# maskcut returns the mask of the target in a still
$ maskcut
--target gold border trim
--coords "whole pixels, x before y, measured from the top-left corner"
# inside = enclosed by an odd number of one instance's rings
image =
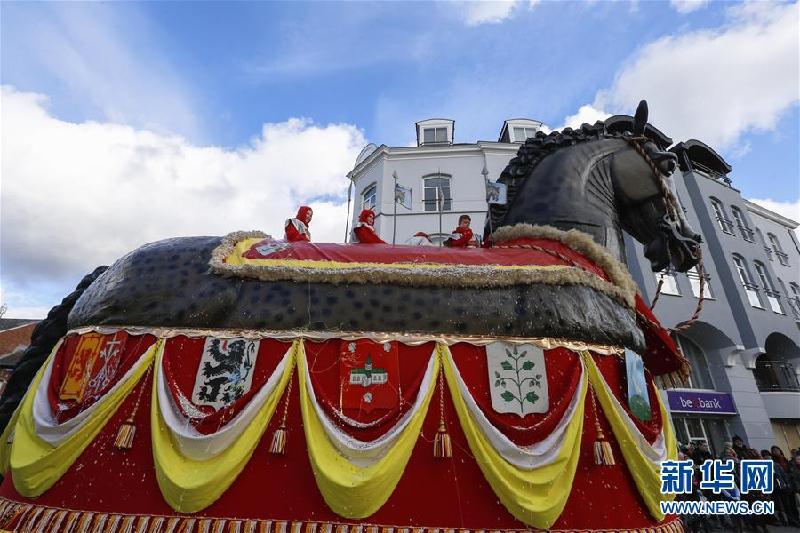
[[[532,344],[545,349],[564,348],[576,352],[588,350],[601,355],[614,355],[624,353],[624,348],[611,345],[598,344],[560,338],[548,338],[542,337],[532,338],[516,337],[413,334],[396,332],[339,331],[279,330],[227,329],[176,328],[124,326],[92,325],[71,329],[66,335],[91,333],[112,334],[121,330],[133,335],[151,334],[159,338],[167,339],[175,336],[262,339],[266,338],[284,340],[304,339],[312,342],[333,339],[353,340],[368,339],[379,342],[396,341],[409,345],[419,345],[428,342],[438,342],[451,346],[457,343],[466,343],[478,346],[484,346],[494,342],[503,342],[516,345]]]
[[[102,531],[106,533],[120,533],[124,531],[146,531],[150,533],[209,531],[234,531],[268,533],[279,533],[291,531],[323,531],[329,529],[338,533],[374,533],[380,532],[403,533],[516,533],[545,531],[531,528],[519,529],[473,529],[438,527],[381,525],[366,523],[336,522],[305,520],[279,520],[213,517],[193,515],[189,516],[134,514],[81,511],[51,506],[27,504],[0,497],[0,531],[16,531],[23,532],[68,530],[78,523],[81,531]],[[616,529],[551,529],[547,531],[562,533],[684,533],[684,528],[679,518],[675,517],[669,521],[652,527]]]

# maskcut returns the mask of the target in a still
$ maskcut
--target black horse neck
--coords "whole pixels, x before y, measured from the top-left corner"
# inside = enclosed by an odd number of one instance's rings
[[[615,197],[609,155],[619,148],[617,143],[600,141],[581,144],[562,149],[544,158],[521,184],[504,220],[503,226],[524,223],[539,225],[548,225],[564,230],[576,229],[588,234],[599,244],[603,245],[619,260],[624,263],[625,257],[621,226],[615,203]]]

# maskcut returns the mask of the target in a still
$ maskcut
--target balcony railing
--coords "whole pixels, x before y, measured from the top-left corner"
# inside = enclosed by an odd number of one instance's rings
[[[744,240],[748,242],[755,242],[754,231],[750,228],[745,226],[739,225],[738,227],[741,234]]]
[[[766,287],[763,289],[771,308],[773,312],[780,314],[784,314],[784,313],[779,301],[780,293],[772,289]]]
[[[746,292],[749,302],[751,306],[763,309],[763,305],[761,301],[760,296],[758,292],[758,286],[750,283],[744,283],[743,286]]]
[[[733,226],[734,225],[732,221],[724,218],[716,217],[719,225],[723,232],[730,235],[734,235]]]
[[[794,297],[790,297],[786,299],[788,303],[795,321],[800,322],[800,298]]]
[[[721,180],[730,187],[732,180],[726,175],[718,172],[710,168],[695,161],[692,161],[692,167],[703,172],[705,174],[712,179]]]
[[[800,383],[794,367],[791,363],[780,361],[758,361],[756,369],[754,372],[758,389],[763,392],[800,392]]]

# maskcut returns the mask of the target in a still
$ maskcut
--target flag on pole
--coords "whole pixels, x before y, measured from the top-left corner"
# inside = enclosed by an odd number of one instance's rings
[[[486,192],[486,200],[488,204],[496,204],[505,205],[507,202],[507,185],[503,183],[486,181],[485,180]]]
[[[400,204],[407,209],[410,210],[412,209],[412,188],[407,188],[395,183],[395,202]]]

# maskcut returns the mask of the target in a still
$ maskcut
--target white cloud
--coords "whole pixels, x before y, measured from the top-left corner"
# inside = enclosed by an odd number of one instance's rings
[[[245,146],[234,149],[195,145],[182,138],[111,123],[88,122],[77,124],[58,120],[47,111],[45,97],[2,87],[2,283],[7,299],[33,289],[47,280],[58,285],[65,296],[83,275],[99,264],[108,264],[141,244],[173,236],[192,235],[222,235],[238,229],[259,229],[282,237],[284,219],[294,214],[298,205],[312,198],[344,198],[348,183],[346,176],[365,141],[361,131],[349,124],[317,125],[307,119],[291,119],[285,122],[264,125],[261,134]],[[311,204],[315,210],[312,232],[316,241],[341,242],[344,234],[346,204],[341,201],[319,201]],[[32,308],[49,302],[9,300],[10,313],[14,304]]]
[[[800,222],[800,199],[793,202],[777,201],[770,199],[750,199],[750,201],[796,222]],[[800,226],[794,230],[800,240]]]
[[[495,24],[500,23],[512,17],[519,9],[523,4],[527,4],[528,8],[532,9],[539,4],[541,0],[529,0],[526,2],[519,0],[490,0],[484,1],[455,2],[454,5],[463,10],[461,14],[463,19],[467,26],[476,26],[484,24]]]
[[[59,94],[59,101],[69,103],[65,108],[90,116],[162,132],[175,132],[194,137],[202,136],[200,121],[193,109],[194,89],[179,76],[179,68],[169,62],[165,53],[153,45],[163,39],[135,4],[111,5],[99,3],[77,4],[44,3],[35,5],[11,6],[3,25],[4,67],[4,78],[20,80],[25,85],[37,87],[47,84],[63,94]]]
[[[565,117],[563,125],[557,129],[559,130],[567,127],[578,128],[584,123],[593,124],[598,121],[602,121],[612,115],[602,110],[594,108],[592,105],[583,105],[575,114]]]
[[[684,14],[692,12],[701,8],[705,8],[709,2],[706,0],[670,0],[670,5],[678,12]]]
[[[674,139],[697,138],[719,150],[735,146],[745,132],[773,130],[781,115],[797,105],[800,93],[798,67],[798,4],[780,4],[764,2],[733,7],[728,10],[728,22],[719,29],[693,31],[680,35],[663,37],[644,46],[618,73],[612,86],[598,94],[592,106],[615,113],[631,113],[640,99],[648,99],[651,122]]]
[[[463,15],[465,23],[469,26],[475,26],[488,23],[499,23],[510,17],[514,9],[517,2],[513,0],[495,0],[493,1],[483,1],[467,2],[460,4],[464,9]]]

